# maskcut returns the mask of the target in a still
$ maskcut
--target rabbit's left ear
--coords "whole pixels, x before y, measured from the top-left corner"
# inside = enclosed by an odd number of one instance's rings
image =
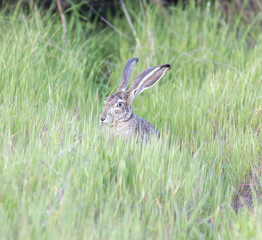
[[[153,86],[160,80],[167,70],[171,69],[171,67],[169,64],[165,64],[163,65],[159,65],[145,70],[137,76],[133,82],[132,83],[128,91],[129,98],[130,104],[131,104],[136,97],[143,91]]]
[[[125,91],[129,83],[130,78],[132,70],[134,66],[138,61],[138,59],[136,58],[132,58],[128,60],[125,66],[122,76],[119,86],[117,90],[117,92],[120,91]]]

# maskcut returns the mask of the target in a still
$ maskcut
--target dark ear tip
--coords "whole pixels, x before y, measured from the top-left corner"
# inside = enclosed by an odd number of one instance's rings
[[[129,60],[133,60],[132,61],[134,60],[136,63],[140,60],[137,58],[132,58]]]
[[[127,60],[127,64],[131,64],[134,63],[135,64],[139,61],[138,58],[131,58]]]
[[[164,64],[163,67],[165,67],[169,69],[170,71],[171,67],[170,64]]]

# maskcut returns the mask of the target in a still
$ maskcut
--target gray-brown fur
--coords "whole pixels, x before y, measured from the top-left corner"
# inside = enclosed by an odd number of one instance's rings
[[[133,113],[132,104],[134,100],[140,93],[146,89],[151,87],[158,82],[167,70],[170,69],[170,65],[168,64],[156,66],[151,68],[147,69],[137,76],[133,82],[128,90],[126,90],[128,85],[132,69],[138,60],[137,58],[133,58],[128,60],[124,69],[122,77],[118,88],[116,92],[112,95],[105,99],[105,104],[103,109],[100,115],[100,122],[104,125],[110,127],[112,133],[117,136],[121,136],[130,139],[134,137],[138,137],[145,141],[149,139],[151,135],[155,135],[159,138],[160,134],[149,122]]]

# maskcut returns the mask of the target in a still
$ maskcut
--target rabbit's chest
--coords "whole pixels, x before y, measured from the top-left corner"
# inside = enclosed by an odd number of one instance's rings
[[[114,129],[111,130],[113,131],[115,135],[120,136],[126,137],[128,138],[132,138],[135,134],[136,136],[137,122],[129,121],[128,122],[124,122],[120,124],[117,124]]]

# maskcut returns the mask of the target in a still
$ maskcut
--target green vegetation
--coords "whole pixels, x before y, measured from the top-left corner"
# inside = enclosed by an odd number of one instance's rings
[[[127,7],[141,46],[136,41],[125,16],[109,19],[114,26],[128,36],[129,40],[109,27],[102,28],[94,22],[80,20],[76,10],[67,19],[67,41],[63,44],[60,17],[36,9],[25,15],[21,10],[7,13],[3,10],[0,14],[0,87],[0,239],[7,239],[248,239],[262,239],[262,209],[255,200],[253,209],[242,208],[236,213],[234,203],[239,187],[252,171],[261,183],[259,171],[262,154],[262,33],[259,28],[260,15],[247,27],[238,16],[234,16],[234,25],[228,24],[218,9],[201,9],[190,4],[184,10],[181,6],[159,9],[148,6],[145,15],[138,9]],[[102,134],[98,119],[105,98],[117,88],[126,60],[132,57],[139,58],[132,75],[132,79],[145,68],[160,64],[169,63],[172,67],[157,85],[141,94],[134,103],[134,112],[151,122],[161,132],[162,138],[158,143],[153,141],[142,148],[137,144],[113,140]],[[255,199],[256,190],[252,188]]]

